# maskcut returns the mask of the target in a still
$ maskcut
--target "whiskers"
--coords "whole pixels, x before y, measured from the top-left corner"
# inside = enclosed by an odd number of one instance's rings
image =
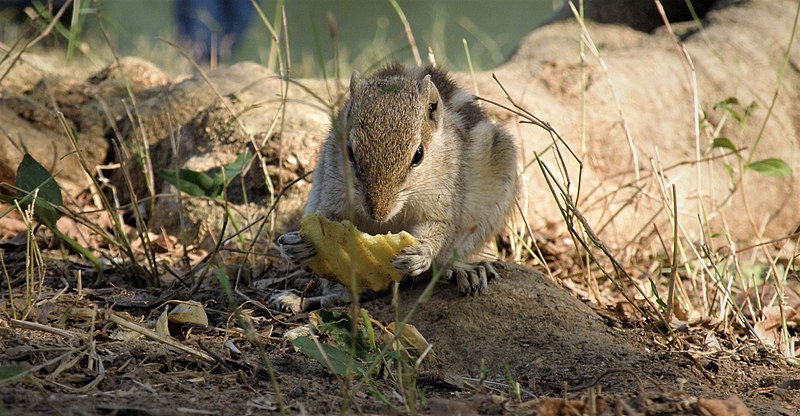
[[[417,199],[424,199],[429,200],[444,197],[451,197],[456,193],[457,189],[456,185],[437,180],[437,178],[426,178],[425,180],[416,182],[416,183],[407,185],[399,190],[396,195],[397,200],[405,202]]]

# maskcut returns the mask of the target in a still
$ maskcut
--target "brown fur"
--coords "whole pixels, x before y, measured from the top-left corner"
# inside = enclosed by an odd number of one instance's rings
[[[482,290],[493,271],[486,263],[468,264],[464,262],[501,228],[512,207],[517,188],[517,149],[514,140],[506,131],[490,122],[470,94],[459,88],[445,71],[433,67],[411,68],[394,64],[378,70],[374,75],[363,79],[356,72],[351,81],[351,96],[324,146],[315,172],[313,189],[306,208],[306,212],[319,212],[334,220],[352,218],[359,229],[372,234],[407,231],[421,242],[403,251],[392,264],[406,275],[416,276],[434,265],[455,276],[462,291],[472,293]],[[309,250],[294,232],[282,240],[287,243],[284,252],[308,254]],[[352,168],[354,197],[352,206],[347,205],[345,173],[348,165]],[[413,155],[421,144],[424,150],[424,156],[419,166],[412,166]],[[346,149],[348,145],[352,147],[354,161],[350,162]],[[454,257],[462,260],[451,264]]]

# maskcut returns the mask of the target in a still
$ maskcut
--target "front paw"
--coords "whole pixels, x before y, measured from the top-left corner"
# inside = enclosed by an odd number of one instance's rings
[[[316,255],[316,251],[314,247],[311,243],[304,240],[300,235],[298,231],[294,231],[285,234],[279,237],[277,241],[280,247],[280,251],[283,258],[295,264],[300,265],[304,264]]]
[[[454,263],[450,269],[445,273],[444,278],[449,279],[455,277],[458,288],[460,292],[466,295],[475,295],[481,293],[488,285],[488,280],[499,278],[499,275],[492,264],[487,261],[482,261],[476,264],[470,264],[458,262]]]
[[[392,266],[399,272],[405,276],[416,277],[430,268],[432,261],[432,254],[430,246],[423,244],[419,244],[407,247],[398,254],[392,262]]]
[[[305,299],[290,290],[280,290],[275,292],[267,298],[267,303],[273,308],[283,312],[288,312],[294,314],[298,314],[305,310],[303,306]]]

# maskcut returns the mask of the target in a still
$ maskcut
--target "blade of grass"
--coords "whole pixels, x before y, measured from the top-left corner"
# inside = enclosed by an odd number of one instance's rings
[[[81,12],[81,6],[82,0],[73,0],[74,4],[72,9],[72,13],[69,32],[66,57],[66,61],[69,63],[72,58],[76,44],[81,33],[81,23],[82,19],[80,18]]]
[[[11,311],[11,315],[14,320],[18,318],[16,307],[14,300],[12,284],[11,278],[8,272],[3,254],[3,251],[0,251],[0,265],[2,268],[3,275],[6,281],[8,290],[9,302],[10,307]]]
[[[467,58],[468,67],[472,82],[475,96],[481,96],[479,91],[472,61],[468,44],[465,38],[462,38],[462,42],[464,49],[466,60]],[[477,103],[481,106],[481,101]]]
[[[0,83],[2,82],[20,58],[24,52],[48,36],[54,28],[68,8],[72,1],[73,0],[66,0],[47,27],[35,38],[28,42],[15,54],[7,68],[0,77]],[[5,56],[2,62],[0,60],[0,64],[5,60]]]
[[[798,22],[800,19],[800,2],[798,2],[793,21],[792,29],[781,66],[778,71],[775,89],[766,114],[746,160],[745,165],[749,165],[762,139],[763,139],[767,124],[770,119],[780,91],[783,86],[783,80],[786,70],[789,65],[792,49],[797,32]]]
[[[627,142],[631,152],[633,166],[636,179],[638,180],[640,175],[639,170],[639,164],[638,151],[622,109],[619,97],[615,87],[611,79],[609,70],[605,61],[602,57],[599,49],[592,39],[586,26],[584,20],[578,12],[572,1],[569,1],[569,5],[582,30],[582,36],[583,40],[589,48],[590,52],[594,55],[605,75],[606,80],[612,93],[613,100],[626,137]]]
[[[403,25],[409,45],[410,45],[411,49],[416,65],[421,66],[422,62],[420,54],[412,31],[409,23],[404,13],[399,5],[396,0],[389,0],[390,4],[392,5],[396,12]]]

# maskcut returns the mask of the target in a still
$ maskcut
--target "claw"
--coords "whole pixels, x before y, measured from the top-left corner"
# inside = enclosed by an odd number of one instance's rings
[[[287,290],[282,290],[276,292],[269,297],[268,304],[283,312],[289,312],[295,314],[297,314],[303,311],[302,298],[291,291]]]
[[[476,264],[470,264],[457,262],[443,275],[447,279],[455,278],[457,286],[460,292],[466,295],[476,295],[483,292],[488,286],[488,280],[499,279],[499,274],[491,263],[487,261],[482,261]]]
[[[492,262],[483,260],[479,264],[485,269],[487,280],[500,280],[500,275],[497,271]]]
[[[430,268],[432,260],[432,255],[430,247],[425,244],[418,244],[403,249],[395,258],[392,262],[392,266],[399,272],[406,276],[416,277]]]
[[[300,236],[298,231],[293,231],[280,236],[277,241],[280,247],[280,250],[282,257],[294,264],[301,265],[307,262],[316,255],[316,251],[312,244],[306,241]]]
[[[348,291],[341,285],[322,280],[321,287],[321,294],[312,296],[300,296],[297,291],[291,290],[279,290],[274,292],[268,299],[268,303],[273,307],[281,311],[296,314],[306,311],[316,310],[321,308],[341,306],[351,303],[352,299]]]

